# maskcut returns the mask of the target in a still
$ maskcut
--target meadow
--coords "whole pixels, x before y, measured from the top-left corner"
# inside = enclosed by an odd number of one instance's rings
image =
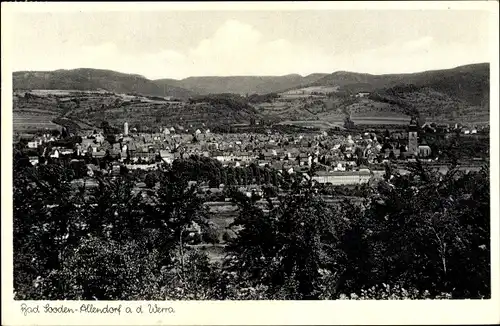
[[[48,111],[40,110],[28,110],[26,111],[13,111],[13,133],[32,132],[47,129],[51,130],[57,128],[61,127],[51,121],[58,116]]]

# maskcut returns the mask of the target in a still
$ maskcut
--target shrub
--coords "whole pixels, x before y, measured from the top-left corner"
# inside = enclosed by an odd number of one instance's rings
[[[236,239],[237,235],[236,234],[233,230],[229,229],[225,230],[222,237],[223,241],[228,242],[232,241],[232,240]]]
[[[414,288],[406,289],[398,285],[392,287],[387,284],[382,284],[366,289],[361,290],[360,294],[352,293],[348,295],[344,294],[340,294],[339,299],[344,300],[398,300],[409,299],[413,300],[432,299],[451,299],[452,295],[449,293],[442,293],[435,295],[431,295],[429,291],[425,290],[424,291]]]
[[[155,173],[148,173],[146,176],[144,181],[147,187],[150,188],[154,188],[158,180],[158,179]]]
[[[220,242],[219,239],[219,234],[217,230],[213,227],[207,227],[203,230],[202,237],[203,241],[207,243],[213,244],[217,244]]]

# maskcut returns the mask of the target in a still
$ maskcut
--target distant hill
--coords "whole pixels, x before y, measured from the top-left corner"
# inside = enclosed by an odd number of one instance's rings
[[[169,79],[150,80],[142,76],[133,74],[126,74],[108,70],[90,69],[59,70],[46,72],[27,71],[13,72],[13,85],[15,90],[49,89],[76,90],[105,90],[115,93],[131,93],[160,96],[171,96],[182,99],[186,99],[198,95],[227,93],[244,94],[260,94],[277,93],[309,86],[327,86],[338,87],[339,91],[353,93],[365,91],[372,92],[408,85],[412,85],[418,88],[427,88],[474,105],[489,105],[489,63],[462,66],[451,69],[430,71],[407,74],[392,74],[376,75],[343,71],[338,71],[331,74],[316,73],[304,77],[297,74],[293,74],[282,76],[267,76],[189,77],[181,80]]]
[[[472,124],[489,124],[489,63],[462,66],[451,69],[404,74],[375,75],[341,71],[330,74],[314,74],[303,77],[297,74],[281,76],[192,77],[181,80],[165,79],[152,81],[142,76],[95,69],[60,70],[49,72],[15,72],[13,76],[14,90],[33,90],[38,89],[91,91],[96,90],[107,90],[111,94],[34,94],[27,96],[21,94],[14,99],[14,110],[17,126],[34,129],[42,122],[51,127],[54,117],[62,116],[91,125],[97,125],[104,120],[121,125],[126,121],[141,126],[157,127],[176,124],[199,126],[214,126],[220,124],[247,123],[253,120],[263,119],[267,121],[294,121],[299,124],[342,124],[347,115],[357,124],[407,124],[411,116],[417,114],[431,121],[440,122],[456,122]],[[122,96],[117,93],[152,95],[147,98],[139,96]],[[182,101],[167,101],[161,96],[172,96]],[[363,91],[371,93],[367,96],[359,97],[353,95]],[[234,94],[250,94],[249,98]]]
[[[158,131],[160,127],[182,126],[193,131],[197,128],[211,128],[222,125],[241,124],[248,124],[252,121],[257,121],[261,118],[257,110],[249,104],[247,98],[233,94],[223,94],[200,96],[195,96],[187,100],[171,100],[159,99],[154,96],[131,96],[106,92],[45,90],[43,91],[14,91],[13,102],[14,130],[18,132],[35,131],[46,128],[53,129],[60,125],[79,125],[79,129],[96,129],[104,120],[114,127],[121,128],[126,121],[131,126],[143,131],[150,130]]]
[[[13,86],[14,90],[52,89],[71,90],[83,90],[87,91],[96,90],[104,90],[115,93],[134,93],[146,95],[165,96],[174,97],[184,99],[195,95],[193,92],[179,87],[167,85],[159,85],[152,81],[142,76],[133,74],[126,74],[108,70],[92,69],[82,68],[82,69],[48,71],[22,71],[13,73]]]
[[[352,92],[371,92],[382,89],[387,89],[403,85],[412,85],[418,88],[425,88],[432,89],[436,91],[461,100],[473,105],[487,105],[489,102],[489,63],[481,63],[462,66],[450,69],[429,71],[417,73],[405,74],[393,74],[375,75],[342,71],[335,72],[316,81],[311,84],[313,86],[339,86],[341,90]]]
[[[307,86],[289,90],[274,97],[256,103],[259,112],[265,116],[274,117],[281,120],[291,120],[297,122],[326,122],[340,124],[348,114],[358,124],[406,124],[412,115],[418,115],[429,121],[452,123],[457,122],[469,124],[484,124],[489,122],[489,63],[462,66],[451,69],[404,74],[376,75],[339,71],[323,77]],[[370,94],[360,97],[355,95],[360,92],[367,92]]]
[[[303,86],[312,83],[327,75],[325,74],[316,73],[304,77],[297,74],[293,74],[282,76],[236,76],[218,77],[214,76],[200,77],[189,77],[181,80],[163,79],[154,81],[159,85],[175,86],[185,88],[202,95],[223,93],[248,94],[263,94],[283,91],[292,88]]]
[[[206,96],[196,96],[187,101],[178,102],[172,101],[158,102],[135,99],[128,100],[116,99],[116,96],[110,95],[106,105],[101,109],[79,110],[73,110],[70,117],[89,120],[96,124],[101,120],[105,120],[116,126],[120,126],[127,121],[130,125],[142,130],[147,127],[155,130],[159,127],[174,126],[181,125],[185,128],[190,128],[212,127],[222,124],[249,123],[253,119],[259,119],[258,112],[248,104],[244,98],[233,94],[221,94]]]

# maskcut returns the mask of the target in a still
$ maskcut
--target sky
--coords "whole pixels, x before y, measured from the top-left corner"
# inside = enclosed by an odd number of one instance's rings
[[[460,65],[483,62],[489,62],[490,54],[488,45],[489,15],[488,11],[452,10],[408,10],[404,11],[344,10],[289,11],[174,11],[72,12],[16,13],[11,23],[13,32],[12,43],[9,47],[14,71],[95,68],[139,74],[151,79],[168,78],[180,79],[191,76],[279,75],[293,74],[330,73],[341,70],[377,74],[414,72],[427,70],[453,68]]]

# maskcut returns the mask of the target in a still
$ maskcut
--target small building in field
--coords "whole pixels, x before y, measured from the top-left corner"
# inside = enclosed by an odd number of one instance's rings
[[[370,92],[359,92],[354,96],[358,98],[363,98],[369,96],[370,94]]]

